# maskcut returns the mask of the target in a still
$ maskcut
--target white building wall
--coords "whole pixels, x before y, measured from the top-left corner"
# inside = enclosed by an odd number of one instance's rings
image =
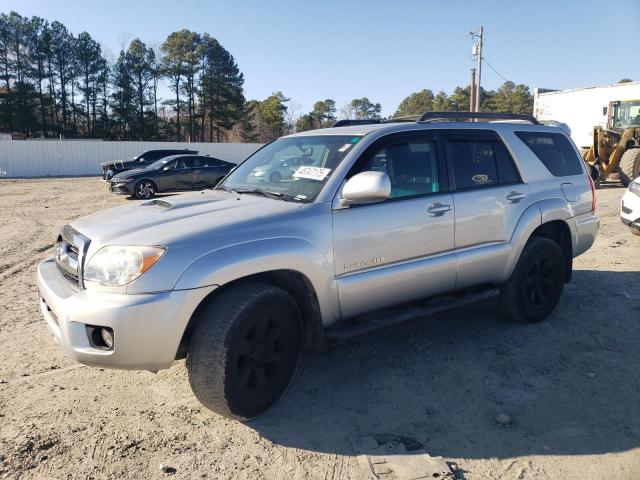
[[[554,120],[567,124],[571,130],[571,137],[578,147],[589,147],[593,141],[593,127],[598,126],[605,127],[607,122],[607,108],[610,101],[640,100],[640,82],[625,83],[585,88],[539,93],[535,91],[534,102],[534,116],[539,120]]]
[[[129,158],[148,149],[185,148],[198,150],[200,154],[207,154],[234,163],[238,163],[262,146],[258,144],[216,143],[139,142],[115,142],[95,140],[30,140],[25,141],[11,140],[0,142],[0,178],[40,177],[55,176],[80,176],[101,175],[100,162]]]

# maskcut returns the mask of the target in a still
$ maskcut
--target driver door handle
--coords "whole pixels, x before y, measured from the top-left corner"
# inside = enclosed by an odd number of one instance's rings
[[[525,194],[514,190],[514,191],[509,192],[506,197],[507,200],[512,203],[516,203],[520,201],[525,198]]]
[[[439,203],[440,202],[436,202],[428,206],[427,211],[430,216],[440,216],[444,215],[447,211],[451,210],[451,205],[447,205]]]

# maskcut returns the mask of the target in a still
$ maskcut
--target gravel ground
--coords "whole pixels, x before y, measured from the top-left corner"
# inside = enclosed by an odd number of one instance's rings
[[[280,403],[259,420],[245,425],[216,416],[199,405],[189,390],[183,361],[160,373],[116,371],[85,367],[70,361],[53,342],[38,311],[35,266],[49,255],[59,228],[74,218],[131,200],[110,195],[99,179],[0,180],[0,478],[163,478],[296,479],[364,479],[353,451],[354,441],[363,436],[403,436],[459,467],[459,479],[640,479],[640,274],[640,237],[634,237],[617,219],[622,188],[609,186],[598,191],[601,232],[594,247],[575,261],[573,281],[566,286],[560,305],[548,321],[530,327],[503,322],[487,309],[473,308],[416,320],[354,340],[337,348],[305,359],[292,387]],[[507,414],[509,426],[500,425],[495,418]],[[160,464],[172,467],[162,473]]]

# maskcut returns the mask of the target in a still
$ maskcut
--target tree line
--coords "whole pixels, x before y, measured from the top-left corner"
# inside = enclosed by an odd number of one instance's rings
[[[245,100],[243,87],[244,77],[231,53],[208,33],[201,34],[186,29],[171,33],[158,47],[152,48],[136,37],[111,60],[99,44],[87,31],[75,35],[58,21],[51,22],[36,16],[30,18],[11,12],[0,14],[0,132],[21,133],[28,137],[61,138],[99,138],[117,140],[154,140],[220,142],[239,141],[264,143],[285,134],[330,126],[339,118],[381,119],[381,105],[365,97],[354,99],[338,110],[334,99],[318,100],[309,113],[299,113],[299,107],[281,92],[275,92],[264,100]],[[456,87],[451,95],[426,89],[411,94],[402,101],[392,117],[422,114],[427,111],[468,111],[470,87]],[[505,82],[497,91],[481,90],[481,110],[520,113],[532,113],[533,98],[527,86]],[[170,98],[159,98],[161,82],[169,86]]]

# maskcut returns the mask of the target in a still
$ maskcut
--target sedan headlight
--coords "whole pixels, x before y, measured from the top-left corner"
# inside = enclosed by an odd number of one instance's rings
[[[630,192],[640,196],[640,183],[639,183],[636,181],[634,181],[629,184],[628,188]]]
[[[166,247],[148,246],[105,246],[93,255],[84,268],[84,281],[97,283],[104,286],[123,286],[133,281],[154,265],[166,251]]]

